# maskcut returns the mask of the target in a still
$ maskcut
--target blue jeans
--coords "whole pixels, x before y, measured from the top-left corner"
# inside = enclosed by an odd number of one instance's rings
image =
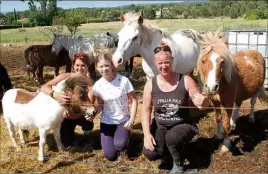
[[[112,125],[103,123],[102,122],[100,127],[101,139],[101,144],[104,154],[105,158],[111,161],[115,161],[118,157],[120,153],[120,151],[122,151],[126,149],[128,144],[128,140],[130,135],[130,131],[124,127],[125,122],[118,125],[112,124]]]

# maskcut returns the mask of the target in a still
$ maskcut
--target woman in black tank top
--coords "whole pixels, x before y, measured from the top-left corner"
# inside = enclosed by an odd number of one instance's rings
[[[190,142],[193,137],[198,133],[197,127],[189,121],[188,117],[189,117],[189,99],[191,99],[194,105],[200,109],[207,107],[209,103],[207,98],[200,93],[193,79],[189,76],[176,73],[172,69],[172,60],[173,62],[172,53],[170,47],[162,43],[163,44],[155,48],[155,55],[154,60],[160,74],[152,79],[147,81],[144,88],[142,113],[141,117],[144,136],[144,143],[143,154],[150,160],[162,159],[162,160],[160,165],[164,168],[171,164],[170,169],[172,166],[170,173],[180,173],[184,172],[180,157],[180,152],[182,151],[185,144]],[[154,117],[151,125],[150,126],[152,108],[154,108]]]

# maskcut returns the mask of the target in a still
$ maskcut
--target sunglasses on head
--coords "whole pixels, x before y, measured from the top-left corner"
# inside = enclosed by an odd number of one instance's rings
[[[155,48],[154,51],[155,54],[159,53],[161,51],[166,51],[171,53],[171,51],[170,47],[166,45],[167,46],[160,46]]]

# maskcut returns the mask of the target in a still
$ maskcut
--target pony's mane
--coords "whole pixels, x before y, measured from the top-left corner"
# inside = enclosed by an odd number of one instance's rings
[[[89,42],[93,43],[92,42],[95,44],[95,47],[108,48],[114,48],[115,46],[115,45],[114,41],[112,37],[107,35],[108,34],[98,34],[93,36],[89,38],[88,37]]]
[[[82,89],[87,90],[88,86],[92,86],[93,84],[92,80],[88,77],[80,75],[76,75],[78,76],[75,76],[68,78],[65,82],[64,90],[70,89],[72,90],[77,86],[81,87]]]
[[[145,44],[146,42],[149,46],[152,43],[154,35],[154,33],[159,32],[163,35],[168,35],[168,33],[162,28],[160,28],[154,24],[150,23],[148,20],[144,20],[142,25],[140,26],[141,28],[141,37],[145,39],[142,40],[146,41]],[[124,24],[132,25],[136,25],[136,27],[139,27],[138,22],[139,16],[140,18],[140,13],[131,12],[127,12],[124,16],[125,19]]]
[[[224,76],[228,83],[229,82],[231,81],[232,73],[235,72],[234,64],[232,56],[228,48],[226,38],[218,34],[210,33],[212,32],[208,32],[203,34],[199,41],[201,48],[201,52],[197,62],[197,70],[199,73],[202,82],[204,82],[204,75],[201,69],[203,57],[210,53],[212,51],[216,52],[218,54],[223,58],[224,58]]]

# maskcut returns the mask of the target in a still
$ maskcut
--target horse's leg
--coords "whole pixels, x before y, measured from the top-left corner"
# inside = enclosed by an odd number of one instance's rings
[[[55,77],[59,75],[59,71],[60,67],[56,67],[55,70]]]
[[[45,130],[41,128],[41,130],[39,127],[39,135],[40,139],[39,142],[39,146],[38,161],[39,161],[43,162],[44,160],[44,149],[46,142],[46,138],[47,130]]]
[[[129,61],[127,61],[125,65],[126,78],[127,76],[129,78],[130,73],[129,70]]]
[[[60,126],[59,126],[55,128],[53,133],[57,146],[58,150],[60,151],[64,150],[64,147],[61,141],[60,128]]]
[[[40,85],[44,84],[43,73],[43,65],[38,65],[38,72],[37,77],[38,75],[39,83]]]
[[[25,145],[25,138],[23,130],[20,128],[19,127],[19,131],[20,141],[22,145]]]
[[[235,102],[234,109],[232,113],[231,119],[230,120],[231,130],[234,130],[236,126],[237,119],[239,114],[239,112],[242,102]]]
[[[254,106],[255,106],[258,95],[258,93],[252,96],[250,101],[251,105],[250,112],[249,121],[250,123],[254,123],[255,122],[254,111]]]
[[[95,64],[91,64],[88,68],[88,70],[90,74],[91,79],[95,81],[96,81],[97,77],[97,75],[95,69]]]
[[[217,123],[217,131],[216,138],[220,140],[224,139],[223,138],[223,132],[224,132],[222,120],[221,111],[220,109],[215,109],[214,111],[216,123]]]
[[[70,61],[66,63],[65,72],[68,73],[66,72],[71,72],[71,66],[72,68],[71,61]]]
[[[9,118],[5,118],[6,123],[10,137],[11,138],[13,147],[17,148],[16,149],[16,150],[20,150],[21,149],[16,142],[15,137],[14,125],[13,124],[10,120]]]
[[[220,101],[219,96],[216,96],[212,98],[211,99],[214,109],[214,112],[215,120],[217,124],[217,131],[216,138],[221,140],[222,138],[223,140],[223,134],[224,130],[223,128],[221,108],[222,106]]]
[[[223,129],[224,129],[223,134],[224,138],[223,143],[221,149],[221,151],[222,153],[230,151],[231,147],[231,141],[229,136],[230,130],[230,118],[232,114],[233,109],[225,109],[226,113],[222,115]],[[225,106],[228,107],[232,107],[230,106]]]
[[[134,57],[132,57],[130,58],[129,67],[129,78],[132,78],[133,67]]]
[[[29,71],[27,71],[28,79],[29,82],[31,80],[30,75],[31,72]]]

